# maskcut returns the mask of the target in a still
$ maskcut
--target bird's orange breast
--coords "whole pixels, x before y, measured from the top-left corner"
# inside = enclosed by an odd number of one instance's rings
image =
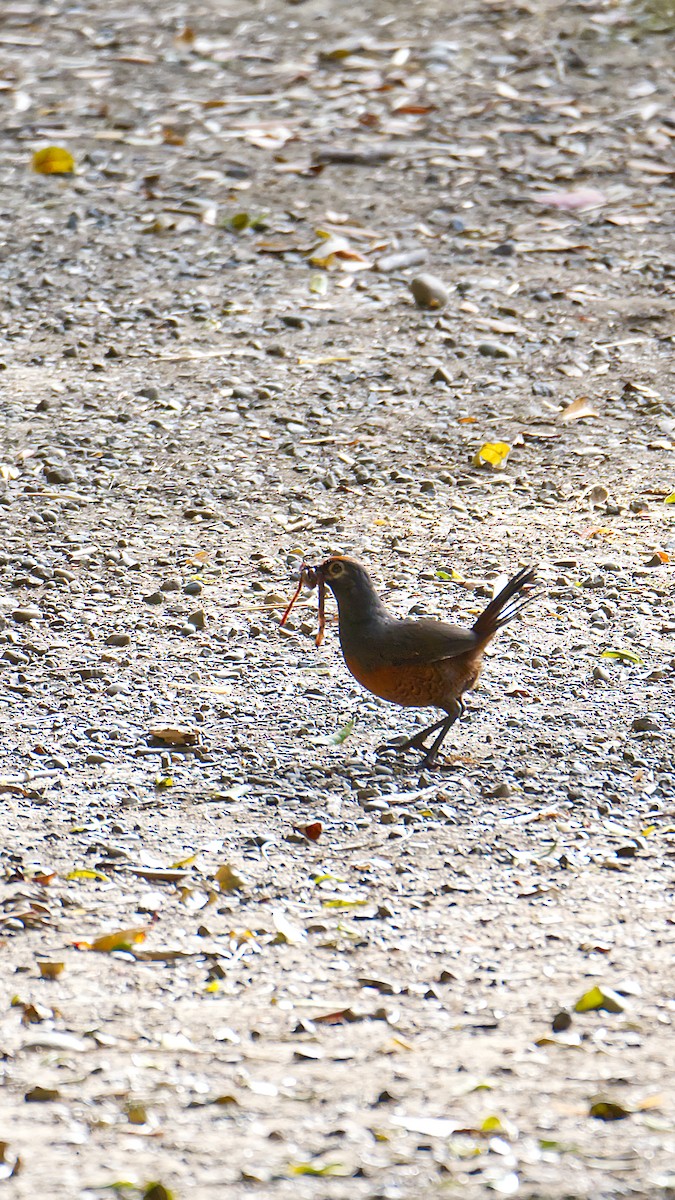
[[[384,700],[404,706],[419,707],[442,707],[475,685],[480,671],[480,654],[473,652],[430,663],[412,663],[364,668],[354,656],[345,655],[345,662],[350,672],[363,687]]]

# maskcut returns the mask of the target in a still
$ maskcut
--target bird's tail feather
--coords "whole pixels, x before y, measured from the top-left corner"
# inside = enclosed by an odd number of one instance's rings
[[[493,599],[474,624],[473,631],[481,641],[486,642],[492,638],[497,631],[512,620],[540,593],[532,588],[536,580],[536,567],[524,567],[516,574]]]

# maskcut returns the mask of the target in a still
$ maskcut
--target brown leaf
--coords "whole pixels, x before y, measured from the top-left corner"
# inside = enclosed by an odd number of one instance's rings
[[[580,396],[564,408],[560,414],[560,418],[561,422],[566,424],[574,421],[596,417],[600,414],[592,407],[592,403],[589,398],[585,396]]]
[[[194,745],[199,742],[199,732],[181,727],[161,727],[149,729],[149,736],[158,741],[161,741],[168,745],[177,745],[181,746]]]
[[[315,842],[320,838],[323,828],[321,822],[317,821],[304,825],[294,825],[293,828],[296,832],[300,833],[310,841]]]

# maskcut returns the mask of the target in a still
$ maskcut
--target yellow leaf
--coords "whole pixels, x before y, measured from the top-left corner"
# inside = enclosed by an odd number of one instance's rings
[[[601,1010],[613,1013],[620,1013],[624,1011],[624,1001],[618,994],[607,988],[596,985],[581,996],[574,1006],[574,1012],[581,1013],[597,1010]]]
[[[600,657],[617,660],[635,665],[644,665],[643,662],[637,654],[627,649],[621,648],[609,648],[602,651]]]
[[[350,362],[353,356],[349,354],[329,355],[312,358],[298,357],[298,365],[304,366],[327,365],[338,362]]]
[[[243,879],[237,874],[229,864],[222,864],[215,873],[214,879],[218,886],[221,892],[228,892],[242,890],[245,886]]]
[[[41,978],[48,980],[54,980],[61,974],[65,966],[65,962],[39,960],[38,965]]]
[[[34,153],[32,160],[33,171],[43,174],[72,174],[75,167],[73,156],[64,148],[56,146],[49,146]]]
[[[65,876],[66,880],[97,880],[103,882],[111,882],[110,878],[105,874],[99,871],[92,869],[77,869],[70,872]]]
[[[166,776],[158,775],[155,780],[155,787],[158,789],[166,789],[172,787],[174,784],[174,779],[170,776]]]
[[[93,943],[83,942],[75,943],[80,948],[104,953],[108,953],[118,950],[126,950],[132,945],[143,941],[147,933],[147,926],[118,930],[95,939]]]
[[[486,443],[477,451],[471,463],[475,467],[489,466],[495,469],[502,469],[505,465],[511,449],[510,445],[504,442],[497,442],[493,443]]]
[[[322,1165],[317,1165],[316,1163],[298,1162],[290,1165],[289,1170],[291,1175],[298,1176],[308,1176],[321,1178],[347,1176],[351,1174],[351,1169],[341,1163],[333,1162]]]
[[[500,1120],[496,1115],[486,1117],[480,1127],[481,1132],[489,1134],[495,1133],[503,1131],[503,1126]]]
[[[589,1116],[606,1121],[611,1121],[624,1119],[630,1115],[630,1110],[617,1102],[609,1100],[600,1099],[590,1105],[589,1112]]]
[[[400,1050],[412,1051],[414,1047],[412,1043],[400,1037],[395,1036],[385,1041],[381,1048],[381,1052],[388,1055],[397,1053]]]
[[[249,213],[245,212],[240,212],[227,219],[227,225],[235,232],[240,232],[248,228],[251,223],[251,217]]]
[[[450,581],[459,582],[459,583],[463,582],[463,577],[455,568],[451,568],[449,572],[440,568],[436,572],[436,577],[443,582]]]
[[[664,502],[668,504],[675,504],[675,492],[672,493],[666,497]]]
[[[179,869],[193,865],[197,859],[197,855],[196,853],[170,864],[170,869]]]

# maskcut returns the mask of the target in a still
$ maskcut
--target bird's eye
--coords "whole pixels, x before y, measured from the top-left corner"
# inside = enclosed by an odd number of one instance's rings
[[[343,565],[338,561],[334,561],[336,562],[331,563],[329,567],[328,573],[330,577],[335,578],[339,577],[344,573],[344,569]]]

